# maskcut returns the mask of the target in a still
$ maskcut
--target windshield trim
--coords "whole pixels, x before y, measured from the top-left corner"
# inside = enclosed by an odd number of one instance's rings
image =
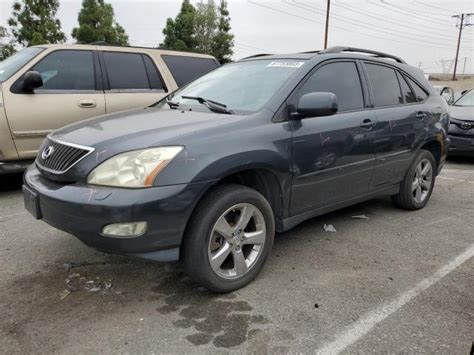
[[[24,68],[34,59],[45,50],[47,49],[47,47],[37,46],[39,47],[33,46],[32,47],[28,47],[21,50],[26,50],[31,48],[32,49],[38,49],[38,52],[27,61],[15,71],[3,80],[0,80],[0,84],[4,83],[5,82],[11,78],[13,76]],[[6,60],[10,58],[11,57],[4,59]],[[22,51],[20,51],[16,53],[20,53]],[[15,52],[14,56],[16,54]]]

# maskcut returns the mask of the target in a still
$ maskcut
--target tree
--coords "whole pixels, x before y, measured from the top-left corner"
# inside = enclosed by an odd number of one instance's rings
[[[195,8],[188,0],[183,0],[180,12],[177,16],[175,20],[169,18],[163,32],[165,39],[160,45],[161,48],[185,51],[192,51],[209,54],[214,56],[222,63],[230,62],[233,51],[233,40],[234,36],[230,33],[230,21],[229,12],[227,8],[227,1],[221,0],[218,9],[213,0],[209,0],[205,3],[201,0]]]
[[[212,48],[217,26],[217,12],[216,7],[213,1],[208,1],[208,3],[205,3],[201,1],[201,2],[197,4],[195,18],[194,35],[196,42],[196,51],[202,53],[212,53]]]
[[[219,8],[218,22],[217,33],[214,35],[212,49],[212,53],[218,60],[222,64],[226,63],[231,61],[231,56],[233,55],[234,35],[230,33],[231,26],[230,25],[230,21],[229,12],[227,6],[227,1],[221,0]]]
[[[82,7],[78,17],[79,27],[73,29],[72,33],[72,37],[76,39],[78,43],[86,44],[96,42],[106,42],[107,44],[118,45],[128,45],[128,36],[125,31],[125,29],[116,22],[114,18],[114,11],[112,5],[105,3],[104,0],[83,0]]]
[[[160,45],[160,47],[168,49],[184,51],[192,51],[196,50],[196,40],[194,36],[194,31],[196,10],[189,0],[183,0],[180,11],[174,21],[171,17],[167,19],[166,27],[162,30],[165,36],[164,40]]]
[[[60,22],[56,17],[57,11],[59,7],[59,0],[22,0],[22,2],[15,2],[13,5],[13,16],[7,21],[10,27],[13,35],[18,43],[27,46],[49,43],[62,43],[66,40],[66,36],[61,30],[61,26]]]
[[[3,60],[7,58],[16,52],[16,50],[14,44],[14,40],[12,39],[10,34],[6,28],[2,26],[0,26],[0,60]]]

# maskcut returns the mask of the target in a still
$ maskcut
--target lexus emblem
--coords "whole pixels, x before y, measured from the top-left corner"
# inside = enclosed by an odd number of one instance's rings
[[[48,147],[44,149],[41,155],[42,159],[45,160],[49,158],[53,153],[54,151],[54,147],[52,146],[48,146]]]
[[[461,124],[461,128],[467,130],[471,129],[472,126],[471,123],[467,123],[465,122]]]

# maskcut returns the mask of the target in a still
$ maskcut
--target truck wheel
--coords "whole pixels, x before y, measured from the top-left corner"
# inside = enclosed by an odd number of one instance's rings
[[[432,153],[426,150],[421,150],[418,154],[408,171],[400,186],[400,190],[398,194],[392,196],[392,199],[395,204],[400,207],[409,210],[417,210],[423,208],[428,202],[433,190],[436,176],[435,171],[436,164]]]
[[[222,185],[215,188],[209,192],[197,206],[186,229],[184,240],[182,245],[180,259],[187,274],[196,281],[214,292],[223,293],[239,289],[252,281],[262,268],[272,248],[275,230],[274,217],[271,207],[266,199],[258,192],[248,187],[237,185]]]

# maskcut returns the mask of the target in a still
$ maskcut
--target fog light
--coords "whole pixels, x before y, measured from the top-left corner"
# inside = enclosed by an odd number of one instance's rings
[[[103,236],[121,238],[125,238],[138,237],[142,235],[146,232],[147,228],[147,222],[133,222],[131,223],[117,223],[108,225],[103,228],[102,233]]]

